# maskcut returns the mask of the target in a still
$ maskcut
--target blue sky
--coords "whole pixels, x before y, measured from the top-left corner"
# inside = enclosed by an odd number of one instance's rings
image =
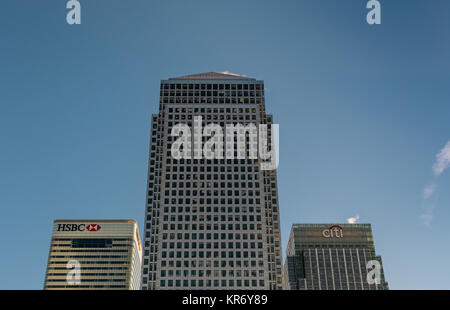
[[[2,218],[0,233],[2,253],[0,268],[0,289],[42,289],[53,220],[59,218],[134,218],[143,226],[150,120],[151,114],[157,112],[160,80],[186,74],[225,70],[265,80],[267,110],[280,125],[280,164],[278,173],[283,249],[293,222],[345,222],[347,218],[360,215],[360,222],[372,223],[377,251],[383,258],[386,277],[392,289],[450,289],[449,246],[450,168],[435,174],[432,167],[446,164],[445,149],[436,165],[437,156],[450,139],[450,2],[444,0],[382,1],[382,25],[367,25],[365,0],[241,1],[154,1],[82,0],[82,24],[69,26],[65,21],[66,9],[64,0],[2,0],[0,6],[0,203]]]

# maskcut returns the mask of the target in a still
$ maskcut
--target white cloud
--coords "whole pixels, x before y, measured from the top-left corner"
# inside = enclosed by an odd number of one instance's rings
[[[444,147],[436,156],[436,161],[433,166],[433,171],[436,176],[440,175],[446,169],[450,166],[450,141],[448,141],[446,145]]]
[[[423,223],[424,224],[428,226],[429,225],[430,225],[433,219],[433,215],[430,213],[425,213],[420,216],[420,218]]]
[[[425,188],[423,194],[423,198],[426,199],[430,198],[432,196],[436,189],[436,184],[432,184],[426,187]]]
[[[356,223],[359,219],[360,217],[358,213],[355,217],[351,217],[347,219],[347,223],[352,224]]]
[[[427,201],[423,207],[422,205],[423,210],[421,215],[419,217],[423,224],[427,226],[430,226],[432,221],[433,221],[434,217],[435,204],[428,201]]]
[[[450,167],[450,141],[447,141],[446,145],[444,146],[436,156],[436,160],[432,167],[433,172],[436,177],[443,173],[446,169]],[[434,202],[433,205],[429,205],[424,208],[423,214],[419,216],[420,220],[426,225],[429,226],[433,220],[434,208]],[[423,195],[424,202],[428,204],[430,203],[429,199],[433,196],[437,188],[436,184],[430,184],[424,188]]]

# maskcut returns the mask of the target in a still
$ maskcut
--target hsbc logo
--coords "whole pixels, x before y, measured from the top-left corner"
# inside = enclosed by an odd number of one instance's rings
[[[329,228],[322,231],[322,233],[323,237],[328,238],[342,238],[343,236],[343,229],[341,226],[337,225],[334,225],[330,227]]]
[[[101,226],[97,224],[87,224],[89,225],[83,224],[58,224],[57,232],[58,231],[68,231],[75,232],[77,231],[80,232],[88,230],[86,231],[92,232],[99,231],[101,228]]]
[[[101,229],[101,226],[97,224],[90,224],[85,228],[89,231],[97,231]]]

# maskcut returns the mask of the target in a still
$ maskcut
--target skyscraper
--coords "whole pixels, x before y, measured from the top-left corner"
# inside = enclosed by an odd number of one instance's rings
[[[140,289],[141,281],[141,258],[142,254],[141,241],[136,221],[132,220],[54,220],[53,231],[48,260],[44,289],[86,289],[90,290],[101,289],[131,289],[135,290]]]
[[[370,224],[293,224],[288,243],[285,264],[283,270],[283,288],[289,290],[383,290],[388,289],[388,285],[385,281],[381,257],[376,255],[371,226]]]
[[[255,79],[231,74],[209,72],[173,78],[161,81],[159,113],[152,116],[145,222],[142,289],[282,289],[282,262],[276,170],[262,169],[262,160],[246,158],[230,158],[243,148],[227,150],[227,156],[207,159],[195,139],[204,133],[205,126],[213,123],[222,127],[232,124],[257,125],[265,124],[272,129],[272,116],[265,113],[264,83]],[[184,136],[190,141],[194,141],[190,158],[175,159],[172,151],[176,138],[171,131],[179,124],[185,124],[194,129],[193,136]],[[228,133],[215,141],[220,142],[240,142]],[[268,130],[268,141],[273,144],[272,130]],[[249,139],[244,145],[248,147],[253,142]],[[191,151],[189,145],[184,151]],[[205,135],[200,141],[205,142]]]

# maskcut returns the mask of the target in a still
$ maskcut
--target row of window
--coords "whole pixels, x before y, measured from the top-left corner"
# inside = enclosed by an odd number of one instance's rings
[[[261,104],[262,100],[261,98],[247,97],[225,97],[227,98],[221,97],[160,97],[160,103],[168,104],[169,103],[174,104],[172,103],[182,104],[180,103],[187,104],[201,104],[205,103],[210,104]]]
[[[230,159],[204,159],[206,158],[198,159],[183,159],[185,158],[177,159],[172,159],[170,155],[166,160],[167,160],[166,164],[180,165],[178,166],[185,165],[185,166],[190,165],[200,167],[204,165],[218,165],[216,166],[223,165],[254,165],[255,172],[259,172],[258,163],[253,159],[236,159],[238,158]]]
[[[236,206],[230,207],[232,206],[224,207],[225,206],[219,207],[213,207],[209,206],[205,207],[191,207],[187,206],[185,207],[181,206],[175,207],[176,206],[169,207],[165,206],[162,210],[166,213],[172,212],[170,213],[189,213],[205,212],[205,211],[209,214],[213,213],[211,212],[218,213],[218,212],[222,213],[221,219],[224,215],[222,214],[226,212],[231,213],[255,213],[253,212],[260,213],[261,211],[261,207],[254,207],[252,206],[248,207],[244,206],[242,207]]]
[[[193,222],[198,221],[202,222],[206,220],[207,221],[212,222],[210,221],[219,222],[219,215],[212,215],[208,214],[208,215],[181,215],[175,216],[177,215],[170,215],[170,220],[168,215],[164,215],[162,220],[166,222],[170,221],[172,222],[177,221],[181,222],[184,221],[188,222],[193,221]],[[261,216],[259,215],[256,216],[252,215],[246,216],[248,215],[234,215],[234,217],[231,215],[227,216],[223,215],[220,218],[220,222],[228,222],[231,224],[233,223],[261,221]]]
[[[219,283],[219,280],[166,280],[160,280],[160,288],[169,287],[201,287],[199,288],[208,287],[229,287],[231,288],[236,287],[240,288],[241,287],[249,287],[250,285],[253,287],[264,287],[264,280],[221,280]]]
[[[362,249],[368,251],[373,252],[373,244],[369,242],[369,243],[365,244],[359,243],[360,244],[352,243],[331,242],[326,244],[322,243],[312,244],[314,243],[307,244],[295,245],[296,250],[304,250],[306,254],[309,251],[314,252],[317,247],[318,253],[321,253],[324,249],[326,253],[326,249],[330,248],[334,250],[350,251],[356,251],[356,249]]]
[[[95,265],[110,265],[108,264],[115,265],[127,265],[130,263],[127,261],[99,261],[93,260],[95,261],[79,261],[80,264],[85,265],[90,265],[88,264]],[[69,261],[51,261],[47,264],[52,265],[62,265],[66,266],[68,262]]]
[[[212,262],[215,268],[224,268],[228,267],[232,268],[237,267],[243,267],[247,268],[252,267],[256,268],[257,267],[263,267],[265,263],[261,260],[255,261],[257,260],[230,260],[226,261],[226,260],[219,261],[216,260]],[[161,263],[161,267],[165,267],[167,266],[173,268],[201,268],[204,266],[208,267],[207,265],[211,263],[211,261],[195,260],[190,261],[186,260],[183,261],[179,260],[173,261],[175,260],[162,260]]]
[[[241,175],[241,181],[244,181],[244,182],[214,182],[214,188],[223,188],[221,189],[230,188],[259,188],[259,182],[245,182],[245,177],[245,175]],[[177,187],[184,188],[182,187],[191,188],[196,188],[200,189],[199,193],[205,192],[199,188],[204,188],[203,183],[207,184],[212,182],[199,182],[195,181],[190,183],[189,180],[184,180],[184,175],[178,175],[180,176],[179,180],[183,182],[176,183],[178,182],[165,182],[165,186],[168,187],[175,185],[172,187]],[[192,177],[196,180],[198,178],[201,180],[212,180],[210,179],[219,180],[217,179],[225,180],[227,175],[213,175],[211,178],[211,174],[200,174]],[[235,174],[234,179],[235,181],[239,180],[239,176]],[[251,175],[248,175],[247,179],[251,180],[252,179]],[[176,180],[179,178],[177,177],[171,180]],[[230,181],[232,178],[226,178]],[[259,190],[256,195],[260,196],[259,195]],[[232,193],[228,194],[232,196]]]
[[[254,249],[259,248],[260,250],[263,246],[263,242],[219,242],[208,242],[204,243],[199,241],[198,248],[203,249],[203,248],[210,249],[235,249],[233,248],[239,249],[243,248],[244,249]],[[197,242],[187,241],[185,242],[162,242],[162,248],[165,249],[167,248],[174,249],[176,248],[179,249],[183,248],[184,243],[184,249],[190,249],[188,248],[197,249]]]
[[[170,119],[170,115],[179,114],[179,115],[187,113],[191,114],[194,113],[196,114],[201,113],[206,115],[207,114],[211,114],[220,115],[233,113],[234,114],[239,113],[239,115],[243,113],[255,113],[257,112],[256,108],[172,108],[170,107],[165,109],[169,110],[167,111]]]
[[[198,238],[204,240],[202,239],[212,240],[210,239],[218,240],[219,238],[224,240],[242,240],[240,239],[247,240],[256,240],[254,239],[262,240],[262,234],[260,233],[256,234],[252,233],[221,233],[219,237],[219,233],[198,233]],[[193,239],[197,239],[197,233],[182,233],[163,233],[163,240],[169,240],[182,239],[184,234],[184,239],[190,239],[189,236]],[[213,245],[216,246],[217,242]]]
[[[217,230],[215,231],[223,230],[221,231],[228,229],[229,231],[236,230],[245,230],[243,231],[251,230],[255,230],[262,231],[262,224],[231,224],[227,227],[228,226],[223,226],[219,227],[215,225],[215,226],[200,224],[179,224],[163,224],[163,230],[170,231],[168,230],[175,231],[186,230],[201,231],[205,231]],[[230,225],[235,225],[231,227]]]
[[[111,271],[114,270],[128,270],[129,267],[84,267],[83,265],[83,270],[94,270],[98,271],[105,270]],[[48,269],[49,271],[54,270],[67,270],[67,267],[48,267]]]
[[[254,180],[252,179],[258,180],[258,174],[251,173],[256,167],[248,166],[250,167],[240,167],[244,169],[249,173],[245,173],[245,171],[241,171],[241,173],[236,172],[235,174],[232,174],[231,171],[214,171],[214,179],[217,180],[220,178],[222,180],[247,180]],[[166,180],[193,180],[205,180],[209,174],[210,176],[212,171],[194,171],[193,170],[194,174],[188,172],[192,171],[185,171],[188,173],[184,173],[184,171],[180,171],[179,173],[166,173]],[[220,184],[222,188],[225,187],[225,182],[195,182],[194,187],[213,187],[218,188]],[[178,166],[166,166],[166,172],[169,172]],[[191,170],[191,167],[187,166],[186,170]],[[228,181],[228,185],[232,185],[232,183]],[[245,183],[240,185],[245,186]],[[182,165],[180,168],[184,168]],[[216,168],[219,170],[219,167]]]
[[[241,84],[233,83],[203,83],[171,83],[169,84],[161,84],[160,88],[163,90],[222,90],[260,90],[264,89],[264,84],[251,84],[245,83]]]
[[[263,252],[249,251],[208,251],[182,251],[184,252],[179,251],[175,252],[176,251],[162,251],[161,256],[163,258],[204,258],[257,258],[255,257],[262,258],[263,256]],[[261,249],[263,247],[257,247]]]
[[[128,274],[126,273],[80,273],[81,278],[86,277],[99,277],[116,276],[125,276]],[[54,273],[50,272],[46,275],[49,276],[67,276],[68,273]],[[84,267],[83,270],[85,270]]]
[[[165,90],[160,92],[160,97],[201,97],[212,97],[210,96],[219,97],[260,97],[264,96],[264,91],[232,90],[195,90],[191,91],[185,90],[186,91],[180,90]]]
[[[239,173],[244,173],[258,172],[259,170],[257,164],[246,166],[231,166],[223,164],[219,165],[203,165],[199,166],[179,165],[172,165],[166,166],[166,173],[173,172],[178,172],[182,173],[186,172],[189,173],[193,172],[198,173],[196,172],[206,173],[204,172],[211,173],[211,172],[218,173],[232,173],[230,172]],[[215,185],[219,183],[214,182]],[[204,184],[207,185],[207,183]]]
[[[198,269],[186,270],[175,270],[171,269],[167,270],[163,268],[160,272],[160,277],[203,277],[213,277],[211,276],[217,277],[221,276],[222,277],[264,277],[264,270],[261,269],[257,270],[250,270],[246,269],[242,270],[231,269],[227,270],[222,269],[220,270],[203,269],[197,270]]]
[[[182,187],[191,188],[191,184],[193,188],[204,188],[206,187],[213,188],[232,188],[233,186],[245,188],[248,186],[250,188],[259,188],[259,182],[242,182],[239,185],[238,182],[223,182],[198,182],[196,181],[192,182],[188,182],[191,178],[191,176],[193,180],[204,180],[209,178],[207,177],[212,175],[210,174],[197,174],[193,175],[187,174],[175,174],[171,175],[169,174],[166,178],[167,181],[173,180],[187,181],[181,183],[186,186],[180,186]],[[240,175],[224,174],[218,175],[214,175],[214,179],[219,179],[224,180],[226,179],[230,181],[234,179],[236,181],[240,179],[242,181],[249,180],[253,180],[253,175],[249,174],[249,175],[242,174]],[[205,191],[201,189],[198,192],[194,189],[192,193],[195,195],[199,194],[203,195],[206,193],[213,193],[209,190]],[[254,191],[250,190],[246,191],[252,195]],[[233,195],[232,191],[228,191],[228,195]],[[236,192],[236,195],[241,195],[243,192]],[[218,194],[219,194],[218,190],[213,192]],[[259,191],[256,191],[256,195],[259,195]],[[167,182],[167,186],[168,184],[170,187],[170,183]],[[174,195],[177,195],[176,191]],[[221,194],[225,196],[225,193]]]
[[[212,204],[216,205],[221,204],[226,204],[230,205],[237,204],[247,204],[247,203],[251,205],[256,204],[260,204],[260,199],[258,198],[254,200],[249,198],[248,203],[246,198],[233,198],[235,199],[230,198],[226,199],[224,198],[220,199],[220,203],[218,198],[216,199],[205,199],[201,198],[199,199],[193,198],[192,200],[187,198],[188,199],[178,198],[179,199],[174,198],[170,199],[165,197],[164,202],[166,204],[208,204]],[[276,203],[276,200],[274,200],[273,203]]]

